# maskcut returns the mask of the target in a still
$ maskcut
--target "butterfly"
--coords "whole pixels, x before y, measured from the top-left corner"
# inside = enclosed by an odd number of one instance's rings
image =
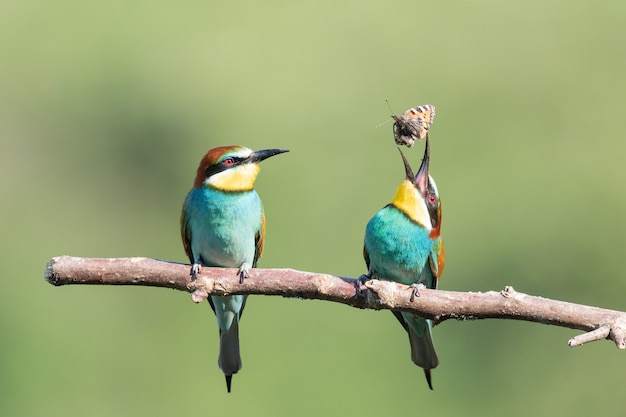
[[[395,121],[393,128],[394,138],[397,145],[405,145],[410,148],[416,140],[427,138],[430,125],[433,121],[435,114],[435,107],[428,104],[415,107],[409,109],[399,116],[391,115]]]

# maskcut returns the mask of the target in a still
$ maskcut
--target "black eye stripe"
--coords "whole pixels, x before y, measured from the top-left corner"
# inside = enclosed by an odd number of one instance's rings
[[[234,167],[239,165],[246,159],[239,157],[229,157],[218,163],[212,165],[208,167],[205,171],[205,178],[208,178],[218,173]],[[225,161],[229,159],[234,162],[230,165],[226,165]]]
[[[431,226],[435,229],[438,225],[438,213],[439,199],[432,184],[429,181],[427,193],[427,208],[431,222]],[[431,196],[435,198],[435,202],[431,202],[430,199]]]

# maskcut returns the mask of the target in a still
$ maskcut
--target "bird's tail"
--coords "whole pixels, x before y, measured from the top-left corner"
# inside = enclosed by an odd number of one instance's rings
[[[235,316],[229,329],[228,330],[220,331],[220,350],[218,360],[218,365],[225,375],[227,390],[229,393],[231,390],[232,375],[238,372],[242,367],[242,363],[240,355],[238,328],[239,319]]]
[[[432,329],[430,321],[422,318],[402,313],[408,323],[408,329],[411,351],[411,358],[414,363],[423,369],[430,389],[433,390],[430,371],[438,366],[439,362],[434,346],[432,338]]]

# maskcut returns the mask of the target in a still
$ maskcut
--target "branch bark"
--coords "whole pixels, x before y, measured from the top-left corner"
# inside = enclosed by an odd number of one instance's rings
[[[191,281],[189,273],[190,265],[146,258],[83,258],[63,256],[50,259],[45,271],[45,279],[51,284],[57,286],[74,284],[101,285],[138,285],[170,288],[191,293],[193,302],[201,302],[210,295],[252,294],[265,295],[275,295],[332,301],[358,308],[379,310],[385,309],[411,312],[439,323],[449,319],[465,320],[490,318],[522,320],[586,331],[568,341],[570,347],[606,338],[614,341],[618,349],[626,349],[626,312],[605,309],[528,295],[507,287],[501,292],[490,291],[483,293],[420,289],[420,296],[410,301],[412,289],[406,286],[386,281],[372,280],[363,283],[356,279],[291,269],[254,269],[250,271],[250,277],[240,284],[237,269],[204,267],[197,280]]]

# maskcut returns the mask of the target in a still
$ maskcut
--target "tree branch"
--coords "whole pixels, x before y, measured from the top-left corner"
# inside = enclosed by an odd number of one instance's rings
[[[194,302],[201,302],[210,295],[250,294],[275,295],[332,301],[355,307],[379,310],[386,309],[411,312],[439,323],[449,319],[465,320],[495,318],[529,321],[581,330],[588,332],[570,339],[568,343],[571,347],[606,338],[614,341],[619,349],[626,349],[626,313],[622,312],[538,297],[517,292],[510,286],[499,292],[490,291],[483,293],[419,289],[420,296],[410,301],[411,288],[387,281],[371,280],[363,283],[355,279],[290,269],[254,269],[250,271],[250,277],[240,284],[236,269],[203,267],[197,280],[191,281],[189,273],[189,265],[146,258],[83,258],[63,256],[51,259],[46,267],[45,278],[50,284],[57,286],[73,284],[118,285],[137,285],[161,287],[190,292]]]

